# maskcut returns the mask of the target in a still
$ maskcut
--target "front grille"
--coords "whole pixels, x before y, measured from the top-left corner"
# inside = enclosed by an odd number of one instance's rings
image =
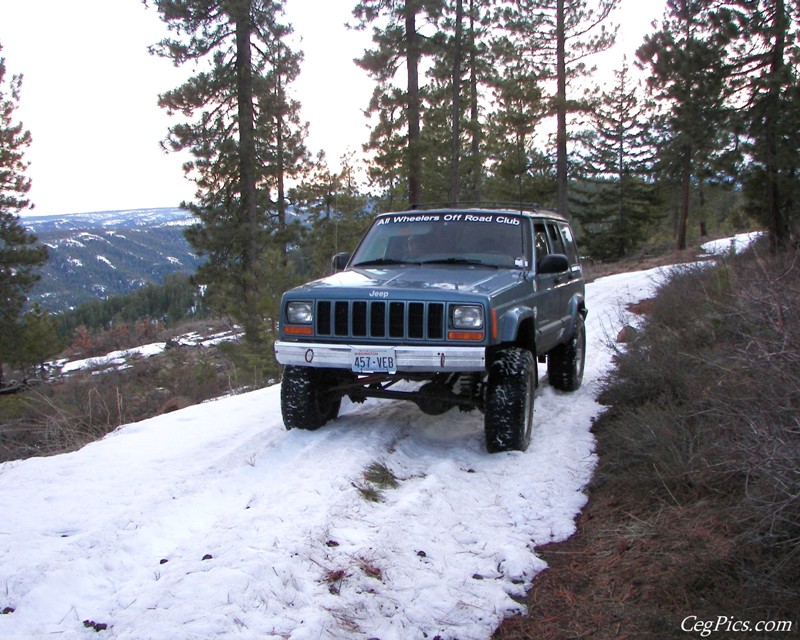
[[[395,339],[420,341],[433,340],[443,340],[445,335],[445,304],[440,302],[362,301],[326,301],[317,301],[316,308],[316,335],[341,338]]]

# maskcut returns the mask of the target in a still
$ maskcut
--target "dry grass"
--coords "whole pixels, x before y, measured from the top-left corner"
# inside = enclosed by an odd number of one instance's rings
[[[50,455],[74,450],[109,433],[122,424],[138,421],[178,407],[196,403],[231,392],[230,363],[215,350],[188,347],[172,349],[159,356],[129,361],[124,369],[117,370],[76,372],[59,380],[31,387],[19,394],[0,396],[0,462],[39,455]]]
[[[643,308],[649,314],[644,328],[617,355],[617,368],[606,383],[601,400],[611,408],[595,425],[600,463],[590,490],[590,501],[579,519],[577,534],[567,541],[538,550],[551,567],[535,580],[530,596],[528,616],[506,621],[495,633],[496,640],[583,638],[687,638],[680,624],[689,615],[705,621],[728,615],[744,621],[789,620],[798,629],[797,613],[800,602],[800,294],[800,271],[793,255],[774,259],[752,253],[710,269],[688,268],[664,286],[655,299]],[[736,637],[760,637],[753,633]]]

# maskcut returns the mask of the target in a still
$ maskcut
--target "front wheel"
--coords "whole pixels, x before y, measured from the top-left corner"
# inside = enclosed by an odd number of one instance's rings
[[[281,389],[281,407],[284,424],[287,429],[298,428],[308,430],[316,430],[330,420],[335,419],[338,415],[341,403],[341,397],[330,392],[333,382],[329,373],[325,370],[308,367],[286,366],[283,375]]]
[[[536,364],[533,354],[528,350],[518,347],[509,347],[500,352],[490,368],[486,391],[485,408],[485,437],[487,451],[491,453],[515,450],[524,451],[529,447],[533,422],[534,396],[536,381]]]

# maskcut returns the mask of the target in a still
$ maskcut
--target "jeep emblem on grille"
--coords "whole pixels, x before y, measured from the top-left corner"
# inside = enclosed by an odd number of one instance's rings
[[[374,290],[369,293],[369,297],[385,298],[383,299],[388,298],[389,292],[387,291],[378,291]]]

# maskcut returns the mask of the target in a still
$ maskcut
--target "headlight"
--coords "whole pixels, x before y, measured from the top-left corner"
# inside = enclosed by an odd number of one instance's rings
[[[313,303],[309,302],[288,302],[286,310],[286,314],[288,322],[294,324],[310,324],[313,320]]]
[[[454,328],[459,329],[481,329],[483,326],[483,310],[481,306],[471,306],[462,305],[452,307],[452,323]]]

